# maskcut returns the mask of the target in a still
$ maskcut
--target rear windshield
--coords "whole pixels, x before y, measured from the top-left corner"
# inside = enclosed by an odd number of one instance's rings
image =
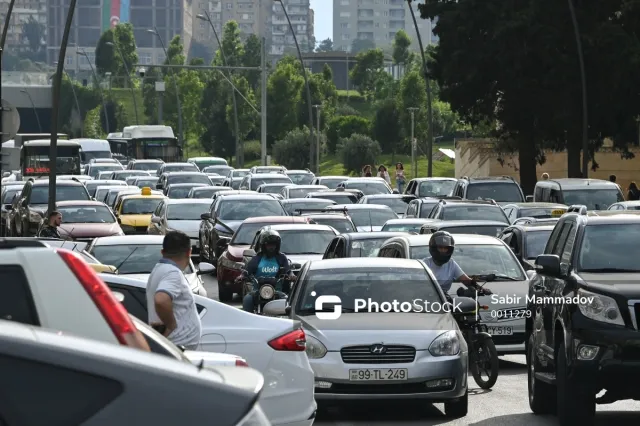
[[[198,167],[194,164],[190,163],[188,164],[169,164],[165,165],[165,167],[163,171],[165,173],[171,172],[192,171],[199,171]]]
[[[283,207],[284,207],[288,214],[293,215],[299,214],[295,210],[316,209],[322,209],[326,207],[331,205],[335,205],[335,202],[331,201],[321,202],[307,202],[299,201],[301,202],[289,203],[283,203]]]
[[[437,197],[450,196],[456,184],[456,181],[442,180],[433,180],[421,182],[418,191],[418,197]]]
[[[294,184],[301,185],[307,185],[311,184],[314,178],[314,175],[307,173],[288,173],[289,178],[293,181]]]
[[[58,185],[56,188],[56,201],[66,201],[89,200],[89,195],[84,186],[62,186]],[[47,204],[48,202],[49,188],[47,184],[42,186],[33,186],[29,202],[31,204]]]
[[[374,180],[370,181],[372,182],[347,182],[345,186],[349,189],[356,189],[361,191],[364,195],[387,194],[393,193],[385,183]]]
[[[136,162],[133,166],[134,171],[135,170],[146,171],[150,171],[157,172],[159,168],[164,164],[159,162],[158,163],[152,162]]]
[[[190,174],[186,175],[167,176],[167,185],[183,183],[201,183],[211,185],[211,181],[207,175],[201,174]]]
[[[586,205],[588,210],[607,210],[609,206],[617,202],[624,201],[623,195],[616,189],[592,189],[588,190],[563,190],[564,203],[568,205]]]
[[[448,227],[444,227],[440,229],[453,234],[470,234],[483,235],[495,237],[499,235],[506,225],[504,226],[470,226]]]
[[[466,198],[470,200],[474,200],[491,199],[497,202],[523,202],[524,200],[519,186],[514,183],[475,183],[469,185],[468,188]]]
[[[357,203],[358,199],[354,194],[346,193],[335,193],[329,192],[318,195],[314,195],[309,198],[319,198],[326,199],[334,201],[338,204],[353,204]]]
[[[267,178],[257,177],[253,177],[251,180],[251,190],[255,190],[261,185],[267,183],[276,183],[291,184],[291,180],[286,176],[280,177]]]
[[[368,200],[368,204],[384,205],[389,207],[397,214],[404,214],[407,208],[410,199],[404,199],[400,197],[380,198],[373,198]]]
[[[481,205],[477,206],[464,206],[448,207],[443,210],[443,220],[458,220],[462,221],[471,220],[476,220],[495,221],[509,223],[501,207],[492,205]]]
[[[425,218],[423,219],[429,218],[430,213],[437,204],[437,202],[429,203],[426,202],[422,203],[421,208],[419,215],[420,218]]]
[[[329,188],[330,189],[336,189],[338,185],[342,182],[343,182],[348,178],[321,178],[319,183]]]
[[[346,218],[340,217],[336,218],[312,218],[313,222],[317,224],[331,226],[337,231],[341,233],[348,233],[357,231],[353,226],[351,221]]]

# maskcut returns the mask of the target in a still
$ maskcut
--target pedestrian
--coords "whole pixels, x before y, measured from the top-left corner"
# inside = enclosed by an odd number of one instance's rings
[[[201,335],[201,323],[196,306],[193,293],[183,273],[189,264],[191,253],[191,240],[185,233],[178,231],[169,231],[164,238],[162,248],[162,257],[152,270],[148,279],[146,296],[149,324],[176,345],[181,345],[190,350],[194,350],[198,347]]]
[[[391,180],[388,172],[386,167],[384,165],[380,165],[378,169],[378,173],[377,176],[383,178],[389,185],[391,182]]]
[[[362,176],[365,177],[372,177],[371,168],[371,166],[369,165],[365,165],[363,168],[362,172]]]
[[[617,179],[616,175],[613,175],[613,174],[609,176],[609,178],[610,182],[615,183],[616,183]]]
[[[62,222],[62,214],[58,211],[53,211],[48,214],[48,220],[46,224],[42,226],[39,232],[38,231],[38,236],[44,238],[50,238],[61,239],[58,229]]]
[[[634,181],[632,181],[629,186],[628,193],[628,200],[631,201],[640,200],[640,191]]]
[[[542,174],[541,179],[544,181],[549,180],[549,174],[545,172],[545,173]]]
[[[397,190],[401,193],[403,193],[403,190],[405,182],[405,177],[403,164],[399,161],[396,165],[396,177],[395,175],[396,180]]]

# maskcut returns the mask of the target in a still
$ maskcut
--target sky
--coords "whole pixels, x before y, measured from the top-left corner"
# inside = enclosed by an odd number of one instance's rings
[[[314,21],[316,42],[319,42],[328,38],[333,38],[333,15],[332,11],[333,5],[333,0],[310,0],[311,7],[315,13],[315,17]]]

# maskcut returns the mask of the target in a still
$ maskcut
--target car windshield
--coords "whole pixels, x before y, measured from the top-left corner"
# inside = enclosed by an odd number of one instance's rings
[[[518,217],[531,217],[540,219],[544,219],[553,218],[552,212],[556,210],[567,210],[564,208],[560,208],[547,207],[543,208],[530,208],[520,209],[518,212]]]
[[[325,186],[330,189],[336,189],[340,183],[341,183],[348,179],[345,176],[344,178],[340,177],[341,178],[321,178],[319,184]]]
[[[207,175],[198,173],[198,174],[181,175],[171,176],[167,177],[166,185],[185,183],[200,183],[210,185],[212,185],[211,181]]]
[[[288,185],[286,184],[281,184],[279,185],[270,185],[263,187],[261,191],[262,193],[279,194],[284,186]]]
[[[620,191],[616,189],[590,189],[586,190],[563,190],[564,205],[586,205],[588,210],[605,210],[614,203],[624,201],[624,199]]]
[[[133,167],[136,170],[153,172],[157,172],[163,164],[164,163],[148,162],[136,162]]]
[[[640,223],[625,223],[621,224],[596,225],[586,226],[579,253],[578,270],[583,271],[605,272],[626,271],[640,272],[637,260],[632,254],[636,252],[640,233]]]
[[[346,182],[346,189],[356,189],[361,191],[364,195],[387,194],[393,193],[390,189],[387,184],[377,180],[373,180],[369,182],[364,182],[360,181],[356,182]]]
[[[509,248],[501,244],[489,245],[490,244],[481,245],[457,244],[452,257],[458,264],[467,276],[476,275],[483,275],[494,274],[498,276],[508,277],[514,280],[524,280],[526,279],[519,263]]]
[[[443,209],[443,220],[458,220],[462,221],[467,220],[477,220],[496,221],[505,223],[509,223],[501,207],[492,205],[479,205],[477,206],[467,205],[465,206],[451,206]]]
[[[345,268],[325,270],[313,270],[308,272],[300,290],[302,295],[296,307],[296,315],[311,315],[315,314],[316,299],[320,296],[336,296],[340,298],[343,312],[354,312],[357,299],[370,300],[379,304],[386,302],[414,306],[414,301],[418,300],[424,308],[423,302],[442,303],[442,299],[434,283],[424,269],[408,269],[376,267],[372,268]],[[333,307],[325,303],[322,308],[333,311]],[[364,308],[359,308],[359,312],[366,312]]]
[[[169,164],[165,165],[165,169],[164,167],[163,173],[176,172],[183,172],[194,171],[198,172],[200,171],[196,165],[191,163],[187,164]]]
[[[353,226],[351,221],[343,217],[337,218],[314,218],[312,219],[314,223],[333,227],[335,230],[341,233],[348,233],[357,231]]]
[[[126,181],[127,177],[135,176],[148,175],[148,172],[138,171],[133,170],[131,171],[125,171],[119,172],[114,174],[113,179],[113,180]]]
[[[135,183],[136,186],[141,187],[146,187],[155,188],[159,178],[155,177],[150,177],[152,178],[136,178]]]
[[[255,177],[251,178],[251,190],[256,190],[261,185],[267,183],[275,183],[292,184],[291,180],[287,177],[283,175],[282,177],[264,178],[259,177]]]
[[[94,196],[97,201],[105,202],[105,198],[109,191],[115,187],[109,187],[107,188],[97,188],[95,193]]]
[[[389,220],[399,218],[393,211],[385,209],[353,209],[348,211],[348,213],[356,227],[380,226],[381,227]]]
[[[162,200],[162,198],[135,198],[128,200],[124,200],[122,204],[121,215],[145,215],[152,214]]]
[[[22,189],[10,189],[5,191],[4,196],[3,194],[2,204],[11,204],[13,200],[14,196],[20,194],[21,190]]]
[[[118,274],[149,274],[162,257],[161,250],[163,249],[161,244],[136,245],[129,244],[125,245],[100,245],[94,246],[89,253],[96,258],[103,264],[118,267]],[[194,273],[190,265],[183,272],[188,275]]]
[[[361,239],[351,242],[350,257],[377,257],[380,249],[384,242],[386,242],[390,237],[384,237],[382,238],[375,238]]]
[[[281,252],[288,255],[305,254],[324,254],[329,244],[335,236],[334,232],[322,230],[308,230],[306,231],[300,230],[290,231],[279,231],[282,241],[281,248]]]
[[[205,169],[199,169],[204,173],[215,173],[222,176],[227,176],[229,171],[233,168],[229,166],[220,165],[214,166],[216,165],[212,166],[208,166],[203,168]]]
[[[238,190],[240,187],[243,178],[233,178],[231,183],[231,187],[236,190]]]
[[[129,188],[125,187],[121,188],[118,188],[114,190],[109,190],[109,192],[106,198],[106,201],[104,201],[108,206],[112,206],[120,192],[127,191],[129,191]]]
[[[314,179],[314,175],[309,173],[287,173],[288,177],[292,180],[294,184],[301,185],[310,185]]]
[[[89,200],[90,196],[83,185],[73,186],[62,185],[58,184],[56,187],[56,201],[66,201]],[[33,205],[38,204],[47,204],[48,202],[49,189],[48,185],[44,185],[40,186],[33,186],[32,189],[29,203]]]
[[[442,180],[428,180],[420,183],[418,191],[418,197],[441,197],[450,196],[456,184],[456,181]]]
[[[302,210],[309,209],[322,209],[326,207],[331,205],[335,205],[336,203],[332,201],[319,202],[315,202],[311,201],[307,202],[299,201],[301,202],[289,203],[283,203],[283,207],[284,207],[288,214],[293,215],[297,214],[296,210],[298,209]]]
[[[245,170],[233,170],[232,178],[242,178],[247,175],[249,174],[249,172]]]
[[[358,199],[354,194],[348,193],[327,192],[319,194],[314,194],[309,198],[320,198],[334,201],[338,204],[353,204],[357,203]]]
[[[57,209],[62,215],[64,223],[114,223],[115,219],[110,210],[105,206],[97,206],[76,206],[58,207]]]
[[[213,187],[211,188],[206,188],[198,190],[193,189],[189,192],[191,192],[191,198],[203,199],[212,198],[213,194],[217,192]]]
[[[88,163],[93,159],[105,159],[109,158],[109,160],[112,156],[112,155],[111,151],[82,151],[80,152],[81,160],[83,163]]]
[[[193,187],[192,186],[188,186],[184,187],[180,186],[181,187],[170,187],[168,190],[167,195],[169,198],[176,199],[187,198],[188,194],[189,194]]]
[[[419,233],[420,229],[423,224],[421,223],[416,224],[406,223],[396,223],[394,224],[385,224],[381,231],[390,232],[410,232]]]
[[[424,219],[428,218],[430,214],[433,209],[437,204],[437,202],[423,202],[420,208],[419,217]]]
[[[121,166],[117,164],[101,164],[99,165],[91,165],[90,168],[90,176],[94,178],[98,176],[100,172],[107,171],[112,171],[123,170],[122,166]]]
[[[279,167],[258,167],[255,171],[256,174],[262,174],[275,173],[279,173],[283,170]]]
[[[167,211],[167,220],[184,220],[199,221],[201,220],[200,216],[205,213],[209,213],[210,205],[205,203],[196,203],[192,204],[188,203],[180,203],[182,204],[169,205]]]
[[[409,200],[405,199],[401,197],[392,197],[386,198],[379,197],[368,200],[368,204],[384,205],[389,207],[397,214],[404,214],[407,208]]]
[[[442,226],[441,230],[446,231],[452,234],[470,234],[483,235],[495,237],[499,235],[506,226],[506,224],[503,226],[488,225],[472,226],[471,225],[467,226],[443,227]]]
[[[288,198],[302,198],[306,197],[306,195],[312,192],[316,192],[318,190],[315,188],[290,188],[288,191]]]
[[[491,199],[495,200],[497,202],[523,202],[524,200],[519,186],[514,183],[475,183],[468,186],[466,198],[470,200]]]
[[[242,221],[248,218],[252,217],[281,216],[286,214],[278,200],[253,200],[246,198],[247,199],[223,200],[218,208],[217,216],[220,220],[227,221]]]
[[[229,244],[234,245],[251,245],[255,237],[257,232],[265,226],[272,225],[272,223],[266,223],[262,222],[260,223],[243,223],[234,234],[232,239]]]
[[[551,233],[552,229],[548,230],[542,231],[531,231],[526,233],[526,251],[527,259],[534,259],[538,256],[543,253]]]

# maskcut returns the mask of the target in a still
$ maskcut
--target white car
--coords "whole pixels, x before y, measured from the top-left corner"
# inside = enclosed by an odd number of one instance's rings
[[[317,407],[314,396],[314,374],[306,354],[306,338],[297,321],[255,315],[217,301],[195,295],[203,329],[199,350],[208,352],[231,353],[242,357],[247,360],[249,366],[261,372],[264,376],[266,385],[261,398],[261,405],[273,425],[292,426],[309,426],[313,424]],[[130,314],[144,321],[149,321],[146,305],[146,282],[119,275],[99,274],[113,292],[124,294],[123,303]]]
[[[146,281],[153,268],[162,257],[161,252],[164,236],[158,235],[127,235],[129,236],[103,237],[94,239],[86,251],[104,264],[115,266],[119,274]],[[183,272],[193,292],[206,298],[207,293],[200,277],[191,259],[189,265]],[[213,272],[213,266],[206,264],[201,264],[200,272],[205,273]]]

